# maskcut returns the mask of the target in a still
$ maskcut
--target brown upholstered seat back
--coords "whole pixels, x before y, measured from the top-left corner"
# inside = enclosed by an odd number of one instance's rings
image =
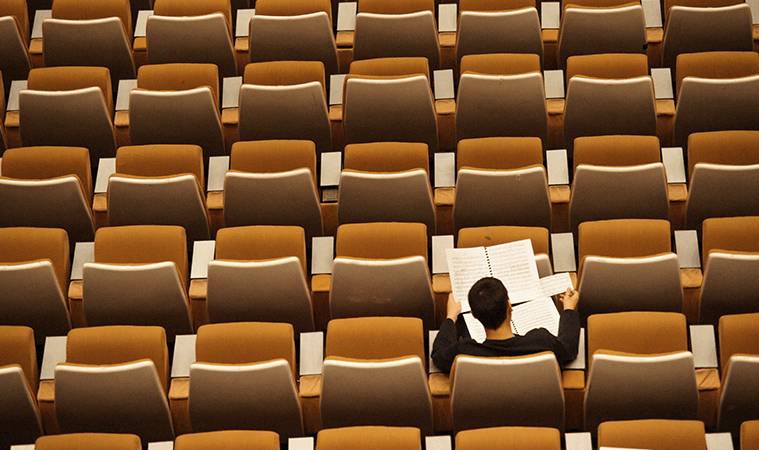
[[[583,136],[575,139],[574,154],[574,171],[581,164],[586,164],[602,166],[629,166],[661,162],[661,153],[659,139],[655,136],[611,135],[613,136]]]
[[[460,63],[460,73],[471,72],[489,75],[515,75],[533,72],[541,70],[540,56],[536,54],[529,54],[515,53],[513,54],[471,54],[463,56]]]
[[[759,355],[759,313],[753,313],[749,314],[724,315],[720,317],[719,324],[719,335],[720,363],[724,376],[730,357],[735,354],[744,354]]]
[[[348,449],[379,450],[391,449],[400,450],[421,450],[421,434],[419,428],[409,427],[359,426],[361,427],[350,427],[327,429],[322,430],[318,433],[316,450],[343,450]]]
[[[302,227],[294,226],[272,226],[263,225],[259,226],[229,227],[218,230],[216,240],[216,259],[223,260],[232,260],[249,261],[275,259],[295,256],[300,260],[304,271],[304,275],[307,275],[307,262],[305,236],[305,232]]]
[[[508,427],[496,427],[480,429],[464,430],[456,434],[456,448],[460,450],[489,450],[497,448],[501,450],[561,450],[561,435],[558,429],[546,427],[522,427],[510,426]]]
[[[703,421],[689,420],[672,420],[650,419],[648,420],[613,421],[601,423],[598,428],[598,438],[599,446],[625,448],[656,448],[662,450],[674,450],[686,448],[696,450],[706,450],[705,428]]]
[[[372,143],[350,144],[345,147],[344,154],[344,169],[368,172],[398,172],[423,168],[429,177],[429,169],[428,146],[423,143],[399,142],[374,142]]]
[[[652,354],[665,353],[688,350],[687,326],[685,316],[678,313],[644,311],[627,312],[591,315],[587,323],[588,355],[592,355],[598,350],[607,350],[619,352],[643,354]]]
[[[334,356],[346,358],[367,359],[384,359],[415,355],[425,362],[423,327],[422,320],[418,318],[402,317],[359,317],[361,318],[334,319],[329,322],[327,330],[325,357]]]
[[[285,16],[289,16],[309,14],[322,11],[327,13],[331,24],[332,24],[332,12],[331,3],[327,0],[265,0],[255,3],[256,15]]]
[[[35,449],[42,450],[95,450],[107,448],[109,450],[140,450],[142,446],[141,440],[137,435],[131,434],[105,433],[71,433],[67,434],[53,435],[40,437],[35,444]]]
[[[676,65],[676,96],[678,95],[683,79],[688,76],[713,79],[726,78],[736,78],[759,74],[759,54],[751,51],[720,51],[718,52],[683,53],[677,56]]]
[[[704,163],[734,165],[750,165],[759,164],[759,131],[739,130],[704,132],[690,134],[688,141],[688,161],[689,179],[693,174],[694,168],[697,163]]]
[[[609,78],[613,79],[630,78],[648,75],[648,60],[645,54],[624,53],[616,54],[577,55],[567,58],[567,69],[566,78],[567,82],[573,76],[580,75],[597,78]]]
[[[580,260],[589,255],[609,257],[637,257],[654,255],[671,251],[670,226],[668,221],[656,219],[617,219],[611,220],[584,222],[579,225],[578,240],[578,256]]]
[[[244,84],[251,84],[269,86],[287,86],[307,83],[316,81],[322,85],[326,97],[326,80],[324,64],[320,61],[269,61],[267,62],[259,62],[246,65],[243,78]]]
[[[100,88],[103,94],[106,107],[112,118],[114,112],[113,97],[110,72],[106,67],[94,67],[78,66],[74,67],[64,66],[62,67],[48,67],[32,69],[29,73],[27,84],[27,88],[31,90],[50,91],[64,91],[80,89],[91,87],[96,87]]]
[[[424,74],[429,80],[430,76],[428,60],[424,57],[390,57],[388,58],[378,58],[362,60],[356,60],[351,63],[349,73],[357,75],[376,76],[398,76],[420,74]]]
[[[531,7],[536,7],[536,2],[532,0],[464,0],[459,2],[459,9],[461,12],[466,11],[505,11]]]
[[[409,0],[401,2],[393,0],[360,0],[358,6],[358,13],[389,14],[407,14],[422,11],[429,11],[435,13],[433,0]]]
[[[458,248],[468,248],[482,246],[486,247],[501,244],[527,239],[531,240],[533,251],[536,254],[549,254],[549,232],[546,228],[536,227],[508,226],[494,226],[492,227],[485,227],[463,228],[459,231],[457,245]]]
[[[414,256],[423,256],[427,261],[427,229],[424,224],[399,222],[385,223],[379,222],[375,223],[364,223],[344,224],[338,227],[336,241],[336,256],[341,257],[376,259],[390,259]]]
[[[543,165],[543,150],[540,138],[534,137],[487,137],[489,138],[466,139],[459,141],[457,153],[457,170],[466,167],[481,169],[507,170],[523,168],[534,165]]]
[[[36,396],[39,379],[34,336],[34,332],[31,328],[24,326],[4,326],[0,325],[0,347],[2,350],[0,353],[0,367],[13,364],[17,364],[21,367],[28,382],[33,395]]]
[[[52,17],[56,19],[73,20],[90,20],[117,17],[122,21],[127,39],[131,43],[133,34],[132,27],[132,18],[130,0],[111,0],[107,1],[93,0],[56,0],[52,6]]]
[[[206,86],[210,87],[217,106],[219,105],[219,79],[218,68],[215,64],[195,63],[171,63],[167,64],[154,64],[144,65],[139,68],[137,76],[137,87],[140,89],[160,91],[173,91],[188,90]]]
[[[217,12],[223,14],[227,23],[230,34],[232,37],[232,13],[230,0],[208,0],[198,1],[176,0],[156,0],[153,9],[155,15],[172,16],[196,16],[212,14]]]
[[[121,147],[117,150],[116,159],[116,173],[135,176],[154,177],[168,176],[189,173],[197,177],[202,189],[205,185],[203,158],[203,149],[197,145],[156,144],[154,145],[128,146]]]
[[[278,450],[280,443],[279,436],[274,431],[252,430],[226,430],[222,431],[183,434],[177,437],[174,446],[175,450],[214,450],[220,448],[233,448],[241,450]]]
[[[243,141],[234,143],[231,150],[230,161],[230,170],[235,170],[256,173],[265,173],[282,172],[305,168],[309,169],[312,173],[314,178],[314,182],[316,186],[316,147],[312,141],[298,140],[268,140],[266,141]]]
[[[30,38],[30,32],[29,15],[26,0],[6,0],[0,3],[0,17],[5,16],[12,16],[16,18],[17,23],[21,37],[28,46]]]
[[[710,252],[717,250],[732,252],[759,252],[759,217],[746,217],[712,218],[704,220],[703,227],[703,239],[702,243],[703,261],[703,267],[706,267],[706,263]]]
[[[12,228],[0,228],[0,264],[26,262],[38,260],[51,260],[61,291],[65,296],[68,291],[70,264],[70,249],[68,236],[65,230],[54,228],[10,227]]]

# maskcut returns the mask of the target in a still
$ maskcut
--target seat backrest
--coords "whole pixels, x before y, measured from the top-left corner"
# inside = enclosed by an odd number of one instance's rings
[[[740,433],[740,449],[753,450],[759,448],[759,420],[750,420],[741,424]]]
[[[429,177],[429,162],[427,145],[422,143],[402,142],[376,142],[374,143],[352,144],[347,145],[344,150],[344,160],[343,167],[347,169],[366,172],[398,172],[423,168]]]
[[[759,217],[752,216],[750,217],[734,217],[714,218],[706,219],[703,223],[702,246],[702,260],[705,266],[712,251],[718,251],[731,253],[752,252],[759,252]]]
[[[63,433],[90,432],[101,432],[132,433],[138,435],[142,442],[151,442],[173,440],[175,436],[166,394],[161,385],[153,360],[143,359],[127,363],[111,365],[82,365],[66,363],[58,364],[55,369],[55,410],[58,423]]]
[[[114,17],[118,18],[121,23],[128,42],[132,42],[132,12],[129,0],[117,0],[105,2],[94,0],[56,0],[52,8],[52,18],[72,21],[75,20],[80,21],[87,20],[102,19]],[[45,34],[45,41],[49,37]],[[48,50],[46,45],[45,52]]]
[[[646,54],[632,53],[605,53],[603,54],[580,55],[570,56],[567,60],[566,78],[567,82],[575,75],[581,75],[586,77],[616,79],[640,77],[648,75],[648,60]]]
[[[408,13],[381,13],[359,12],[356,18],[354,45],[354,60],[388,57],[427,57],[431,70],[437,70],[440,66],[440,47],[437,37],[437,28],[433,12],[428,10]]]
[[[321,83],[326,99],[326,82],[324,64],[320,61],[266,61],[246,65],[243,80],[244,84],[250,84],[268,86],[286,86],[297,85],[316,81]]]
[[[542,141],[536,137],[492,137],[490,138],[462,139],[458,143],[456,155],[457,170],[466,167],[478,169],[506,170],[523,168],[534,165],[543,165],[543,154]]]
[[[21,33],[19,21],[14,17],[10,16],[0,15],[0,44],[0,69],[2,72],[4,85],[9,87],[12,80],[21,80],[26,79],[31,68],[31,65],[27,48],[27,43],[29,38],[28,19],[27,24],[26,33]],[[26,13],[26,5],[23,8]]]
[[[486,170],[463,168],[458,171],[453,212],[455,230],[472,227],[508,225],[550,228],[551,220],[551,211],[546,172],[543,166],[533,165],[521,169],[507,170]],[[487,198],[483,195],[484,191],[488,193]]]
[[[584,136],[575,138],[574,161],[573,171],[577,171],[577,165],[586,164],[600,166],[629,166],[662,162],[659,140],[656,136],[624,135],[608,135],[606,136]]]
[[[680,6],[698,8],[709,8],[729,6],[742,3],[740,1],[734,0],[665,0],[663,5],[664,7],[665,16],[668,14],[670,9],[674,6]]]
[[[293,379],[295,378],[295,345],[293,328],[290,324],[259,322],[236,322],[232,323],[209,324],[201,326],[198,330],[195,351],[196,361],[213,364],[246,364],[263,362],[278,359],[284,359],[289,365]]]
[[[426,224],[428,235],[434,235],[436,228],[435,213],[428,174],[422,169],[384,173],[363,172],[346,169],[341,172],[338,199],[337,217],[340,224],[351,223],[382,222],[411,222]]]
[[[759,130],[728,130],[694,133],[690,134],[688,138],[688,176],[692,180],[696,164],[703,163],[730,165],[752,165],[759,164]]]
[[[323,12],[327,13],[332,24],[332,8],[330,2],[326,0],[287,0],[283,1],[275,0],[265,0],[260,3],[256,2],[256,14],[270,16],[294,16],[308,14],[316,12]]]
[[[596,430],[600,423],[612,420],[662,419],[696,420],[698,412],[698,392],[693,357],[690,352],[679,352],[647,356],[601,351],[597,351],[591,358],[585,394],[585,429]]]
[[[308,276],[307,265],[305,235],[303,228],[294,226],[265,226],[226,227],[219,230],[216,237],[215,251],[217,260],[251,261],[275,259],[294,256],[299,260],[304,276]]]
[[[114,108],[113,103],[112,86],[108,68],[103,67],[89,67],[53,67],[37,68],[29,72],[29,77],[27,81],[27,88],[31,90],[44,91],[65,91],[78,90],[91,87],[96,87],[100,89],[110,118],[112,117]]]
[[[232,36],[232,17],[231,4],[229,0],[205,0],[201,1],[195,0],[188,1],[184,0],[158,0],[157,4],[153,4],[154,14],[156,15],[178,17],[201,16],[216,13],[220,13],[223,15],[228,28],[230,37]]]
[[[215,64],[205,63],[168,63],[164,64],[152,64],[140,66],[137,76],[137,88],[155,91],[179,91],[193,89],[205,86],[210,87],[217,107],[219,103],[219,69]]]
[[[435,305],[431,283],[430,273],[426,259],[420,256],[413,256],[404,258],[385,260],[370,260],[339,257],[335,259],[332,272],[332,281],[329,299],[331,318],[340,318],[376,316],[390,316],[417,317],[423,320],[425,329],[433,329],[435,319]]]
[[[539,71],[541,70],[541,61],[539,55],[528,53],[498,53],[494,54],[470,54],[462,56],[459,62],[459,70],[460,74],[470,72],[491,75],[516,75]]]
[[[221,446],[227,448],[243,448],[251,450],[278,450],[280,443],[278,435],[274,431],[254,430],[225,430],[200,433],[190,433],[177,436],[173,447],[178,450],[211,450]]]
[[[756,118],[758,113],[755,99],[759,98],[759,74],[747,77],[726,79],[710,79],[690,77],[682,80],[674,123],[674,143],[678,146],[687,147],[689,137],[692,133],[708,131],[735,130],[759,130],[759,122]]]
[[[705,266],[699,305],[699,323],[716,324],[720,316],[728,314],[738,314],[759,312],[753,293],[759,283],[754,275],[759,268],[759,253],[751,252],[732,253],[717,251],[711,251]]]
[[[344,113],[343,118],[346,136],[349,143],[384,142],[422,142],[427,144],[431,155],[438,151],[438,130],[432,95],[428,77],[419,75],[399,78],[375,78],[350,75],[345,79],[344,96]]]
[[[251,63],[270,61],[322,61],[327,75],[337,74],[338,70],[337,48],[334,35],[332,31],[331,12],[318,11],[305,14],[293,15],[282,15],[274,14],[270,15],[256,14],[250,19],[249,37],[250,59]]]
[[[165,392],[168,392],[169,370],[169,360],[166,333],[163,328],[154,326],[104,326],[99,327],[75,328],[69,332],[66,347],[66,363],[78,365],[112,365],[145,359],[149,359],[153,362],[158,374],[158,379]]]
[[[434,3],[429,0],[412,0],[405,2],[398,2],[391,0],[362,0],[358,6],[358,12],[362,13],[385,14],[407,14],[422,11],[427,11],[434,12]]]
[[[359,359],[380,359],[397,358],[412,355],[418,356],[424,362],[424,333],[421,319],[408,317],[356,317],[330,320],[327,327],[325,356]]]
[[[755,375],[759,369],[759,355],[752,355],[738,354],[731,357],[722,381],[722,386],[717,421],[719,430],[731,432],[733,436],[738,437],[741,423],[759,416],[759,409],[757,405],[759,384]]]
[[[301,140],[278,140],[248,141],[241,141],[233,144],[230,156],[230,170],[257,173],[267,173],[284,172],[303,168],[307,168],[312,174],[314,186],[316,185],[316,162],[315,145],[313,141]]]
[[[646,27],[643,9],[641,4],[629,4],[606,7],[580,7],[573,5],[565,5],[560,26],[558,42],[558,51],[559,67],[566,70],[567,58],[576,55],[608,53],[645,53],[646,43]]]
[[[587,321],[587,332],[588,354],[592,355],[599,350],[607,350],[621,352],[641,354],[654,354],[688,350],[688,339],[686,321],[684,314],[648,311],[630,311],[626,312],[599,314],[590,316]]]
[[[317,450],[356,450],[360,449],[371,450],[382,450],[390,448],[401,450],[421,450],[421,437],[420,430],[412,427],[361,426],[331,429],[324,429],[318,432],[317,440]]]
[[[561,450],[561,433],[557,429],[545,427],[510,427],[497,427],[480,429],[466,430],[457,433],[455,438],[456,448],[462,450],[493,450],[497,449],[508,450]]]
[[[462,355],[456,358],[451,374],[451,406],[454,431],[499,426],[538,426],[555,428],[561,431],[564,427],[564,398],[558,364],[554,355],[548,351],[534,355],[516,357],[482,358]],[[504,411],[504,401],[513,406]]]
[[[569,208],[570,222],[570,229],[577,230],[580,223],[588,221],[627,218],[668,219],[669,205],[664,167],[662,163],[652,163],[640,165],[619,167],[582,165],[576,168]]]
[[[116,157],[116,173],[120,174],[145,177],[159,177],[189,173],[195,175],[198,180],[201,191],[205,185],[205,180],[202,148],[196,145],[163,144],[163,145],[124,146],[118,149]]]
[[[659,255],[633,258],[616,258],[588,256],[584,259],[583,271],[578,289],[583,297],[583,302],[578,305],[578,311],[583,321],[593,314],[628,311],[653,311],[682,312],[683,304],[683,293],[677,256],[673,252]]]
[[[409,75],[424,74],[429,80],[430,76],[429,65],[426,57],[387,57],[352,61],[350,66],[349,73],[354,75],[377,76],[390,76],[395,77]]]
[[[598,436],[599,446],[626,448],[655,448],[663,450],[674,450],[685,448],[696,450],[707,450],[704,423],[696,420],[673,420],[649,419],[647,420],[613,421],[601,423],[598,428]]]
[[[534,254],[549,254],[549,229],[538,227],[504,226],[494,226],[492,227],[483,227],[463,228],[459,230],[457,244],[457,248],[466,248],[497,245],[526,239],[530,239]]]
[[[11,365],[18,365],[22,370],[23,377],[25,378],[33,397],[36,394],[39,381],[34,332],[30,327],[24,326],[20,326],[0,325],[0,341],[3,351],[0,355],[0,367]]]
[[[459,3],[459,11],[499,11],[514,10],[524,8],[533,7],[537,5],[531,0],[465,0]]]
[[[570,79],[568,84],[564,117],[564,144],[571,154],[575,138],[582,136],[615,135],[656,135],[656,113],[652,78],[647,76],[624,79],[600,79],[575,76]]]
[[[318,155],[332,150],[332,139],[327,102],[324,96],[324,82],[311,81],[303,84],[270,86],[250,84],[243,84],[240,91],[239,122],[240,139],[244,141],[279,139],[297,139],[314,141]]]
[[[756,326],[759,322],[759,313],[750,313],[748,314],[735,314],[723,315],[719,320],[719,331],[720,365],[724,376],[727,368],[729,359],[736,354],[744,354],[759,355],[759,341],[757,337],[759,334],[759,327]]]
[[[456,109],[456,136],[458,140],[464,139],[500,136],[533,136],[541,138],[542,142],[546,142],[548,117],[542,75],[538,72],[507,76],[499,76],[464,73],[460,78]]]
[[[759,71],[759,54],[752,51],[716,51],[712,52],[684,53],[678,55],[676,61],[676,86],[675,99],[679,93],[682,81],[685,77],[692,76],[702,78],[735,78],[756,75]]]
[[[17,365],[0,365],[0,420],[0,446],[8,449],[12,445],[32,444],[35,439],[42,435],[42,425],[34,394],[31,390],[22,369]]]
[[[7,16],[15,18],[20,36],[23,37],[25,43],[28,45],[30,37],[29,13],[26,0],[10,0],[3,2],[0,6],[0,16]]]
[[[689,187],[688,198],[686,203],[685,220],[687,228],[699,231],[703,222],[708,218],[717,217],[753,216],[759,215],[759,205],[755,196],[751,195],[759,186],[759,164],[749,165],[724,165],[704,163],[698,163],[694,168],[693,176]]]
[[[461,61],[464,56],[478,54],[529,54],[536,55],[540,65],[543,58],[543,49],[540,24],[537,11],[534,4],[529,7],[506,11],[475,11],[461,9],[456,44],[456,55],[458,64],[461,68]],[[503,29],[510,29],[509,34],[504,36]]]
[[[386,223],[375,222],[373,223],[361,223],[345,224],[338,227],[336,242],[336,256],[341,257],[376,259],[389,259],[413,256],[422,256],[426,261],[428,255],[427,234],[426,225],[419,223],[404,223],[400,222]]]
[[[118,433],[73,433],[71,434],[51,435],[40,437],[35,443],[35,449],[46,450],[84,450],[102,448],[106,448],[110,450],[140,450],[142,447],[140,437],[134,434]]]
[[[331,356],[325,359],[322,372],[322,387],[320,409],[324,428],[334,428],[350,426],[378,425],[389,426],[411,426],[419,428],[422,435],[433,435],[432,403],[425,372],[423,360],[416,356],[376,361],[353,360]]]
[[[674,6],[667,10],[664,36],[661,49],[663,67],[675,68],[678,55],[685,53],[694,53],[718,51],[752,51],[752,21],[750,8],[745,4],[734,4],[730,6],[720,6],[713,4],[708,7]]]

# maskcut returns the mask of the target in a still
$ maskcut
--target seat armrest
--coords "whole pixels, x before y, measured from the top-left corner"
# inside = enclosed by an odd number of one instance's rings
[[[560,23],[560,2],[541,2],[541,28],[545,30],[546,29],[559,29]]]
[[[40,369],[40,381],[50,380],[54,380],[55,368],[58,363],[62,363],[66,361],[66,350],[67,336],[48,336],[45,341],[42,365]]]
[[[551,233],[551,243],[554,269],[554,273],[565,272],[576,272],[577,268],[575,259],[574,240],[573,234],[570,232],[565,233]]]
[[[171,372],[171,378],[185,378],[189,377],[190,365],[196,361],[195,345],[197,335],[177,335],[176,337]]]
[[[300,334],[300,377],[315,375],[320,375],[322,370],[324,350],[324,333],[320,332],[308,332]]]

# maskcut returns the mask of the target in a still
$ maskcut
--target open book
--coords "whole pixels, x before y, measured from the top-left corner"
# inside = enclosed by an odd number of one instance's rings
[[[512,305],[537,298],[542,298],[565,292],[572,284],[569,275],[565,273],[539,279],[535,258],[530,239],[486,247],[446,249],[450,277],[454,299],[462,303],[462,312],[470,311],[468,300],[468,293],[473,284],[483,277],[495,277],[502,281],[508,292]]]
[[[542,298],[536,300],[525,302],[513,307],[511,321],[512,333],[519,335],[523,335],[533,329],[540,328],[545,328],[555,336],[558,334],[559,321],[560,317],[557,309],[553,302],[550,298]],[[477,342],[482,343],[486,339],[484,327],[478,320],[473,317],[471,313],[465,313],[463,316],[471,337]]]

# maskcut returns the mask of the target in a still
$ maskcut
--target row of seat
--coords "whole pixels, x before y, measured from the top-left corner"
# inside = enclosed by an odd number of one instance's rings
[[[682,314],[643,312],[592,315],[587,326],[588,370],[567,369],[562,372],[551,352],[521,357],[487,358],[459,356],[450,374],[426,373],[425,339],[421,320],[415,318],[377,317],[331,320],[327,329],[325,357],[319,374],[298,374],[293,329],[289,324],[241,322],[201,326],[195,339],[194,355],[180,357],[192,362],[187,373],[177,373],[176,356],[171,377],[165,331],[159,327],[114,326],[81,328],[67,333],[65,359],[55,366],[54,377],[37,381],[33,331],[25,327],[3,327],[4,364],[17,364],[3,369],[8,382],[3,384],[6,400],[15,399],[17,423],[7,422],[34,439],[44,426],[45,434],[80,432],[131,432],[148,442],[171,440],[178,434],[229,429],[263,429],[276,431],[282,440],[316,432],[321,429],[363,425],[412,426],[421,430],[422,435],[495,426],[544,426],[561,430],[583,429],[593,432],[604,421],[651,419],[697,420],[737,437],[741,422],[757,418],[756,400],[757,338],[757,314],[722,316],[719,329],[720,369],[696,369],[690,352],[685,321]]]

